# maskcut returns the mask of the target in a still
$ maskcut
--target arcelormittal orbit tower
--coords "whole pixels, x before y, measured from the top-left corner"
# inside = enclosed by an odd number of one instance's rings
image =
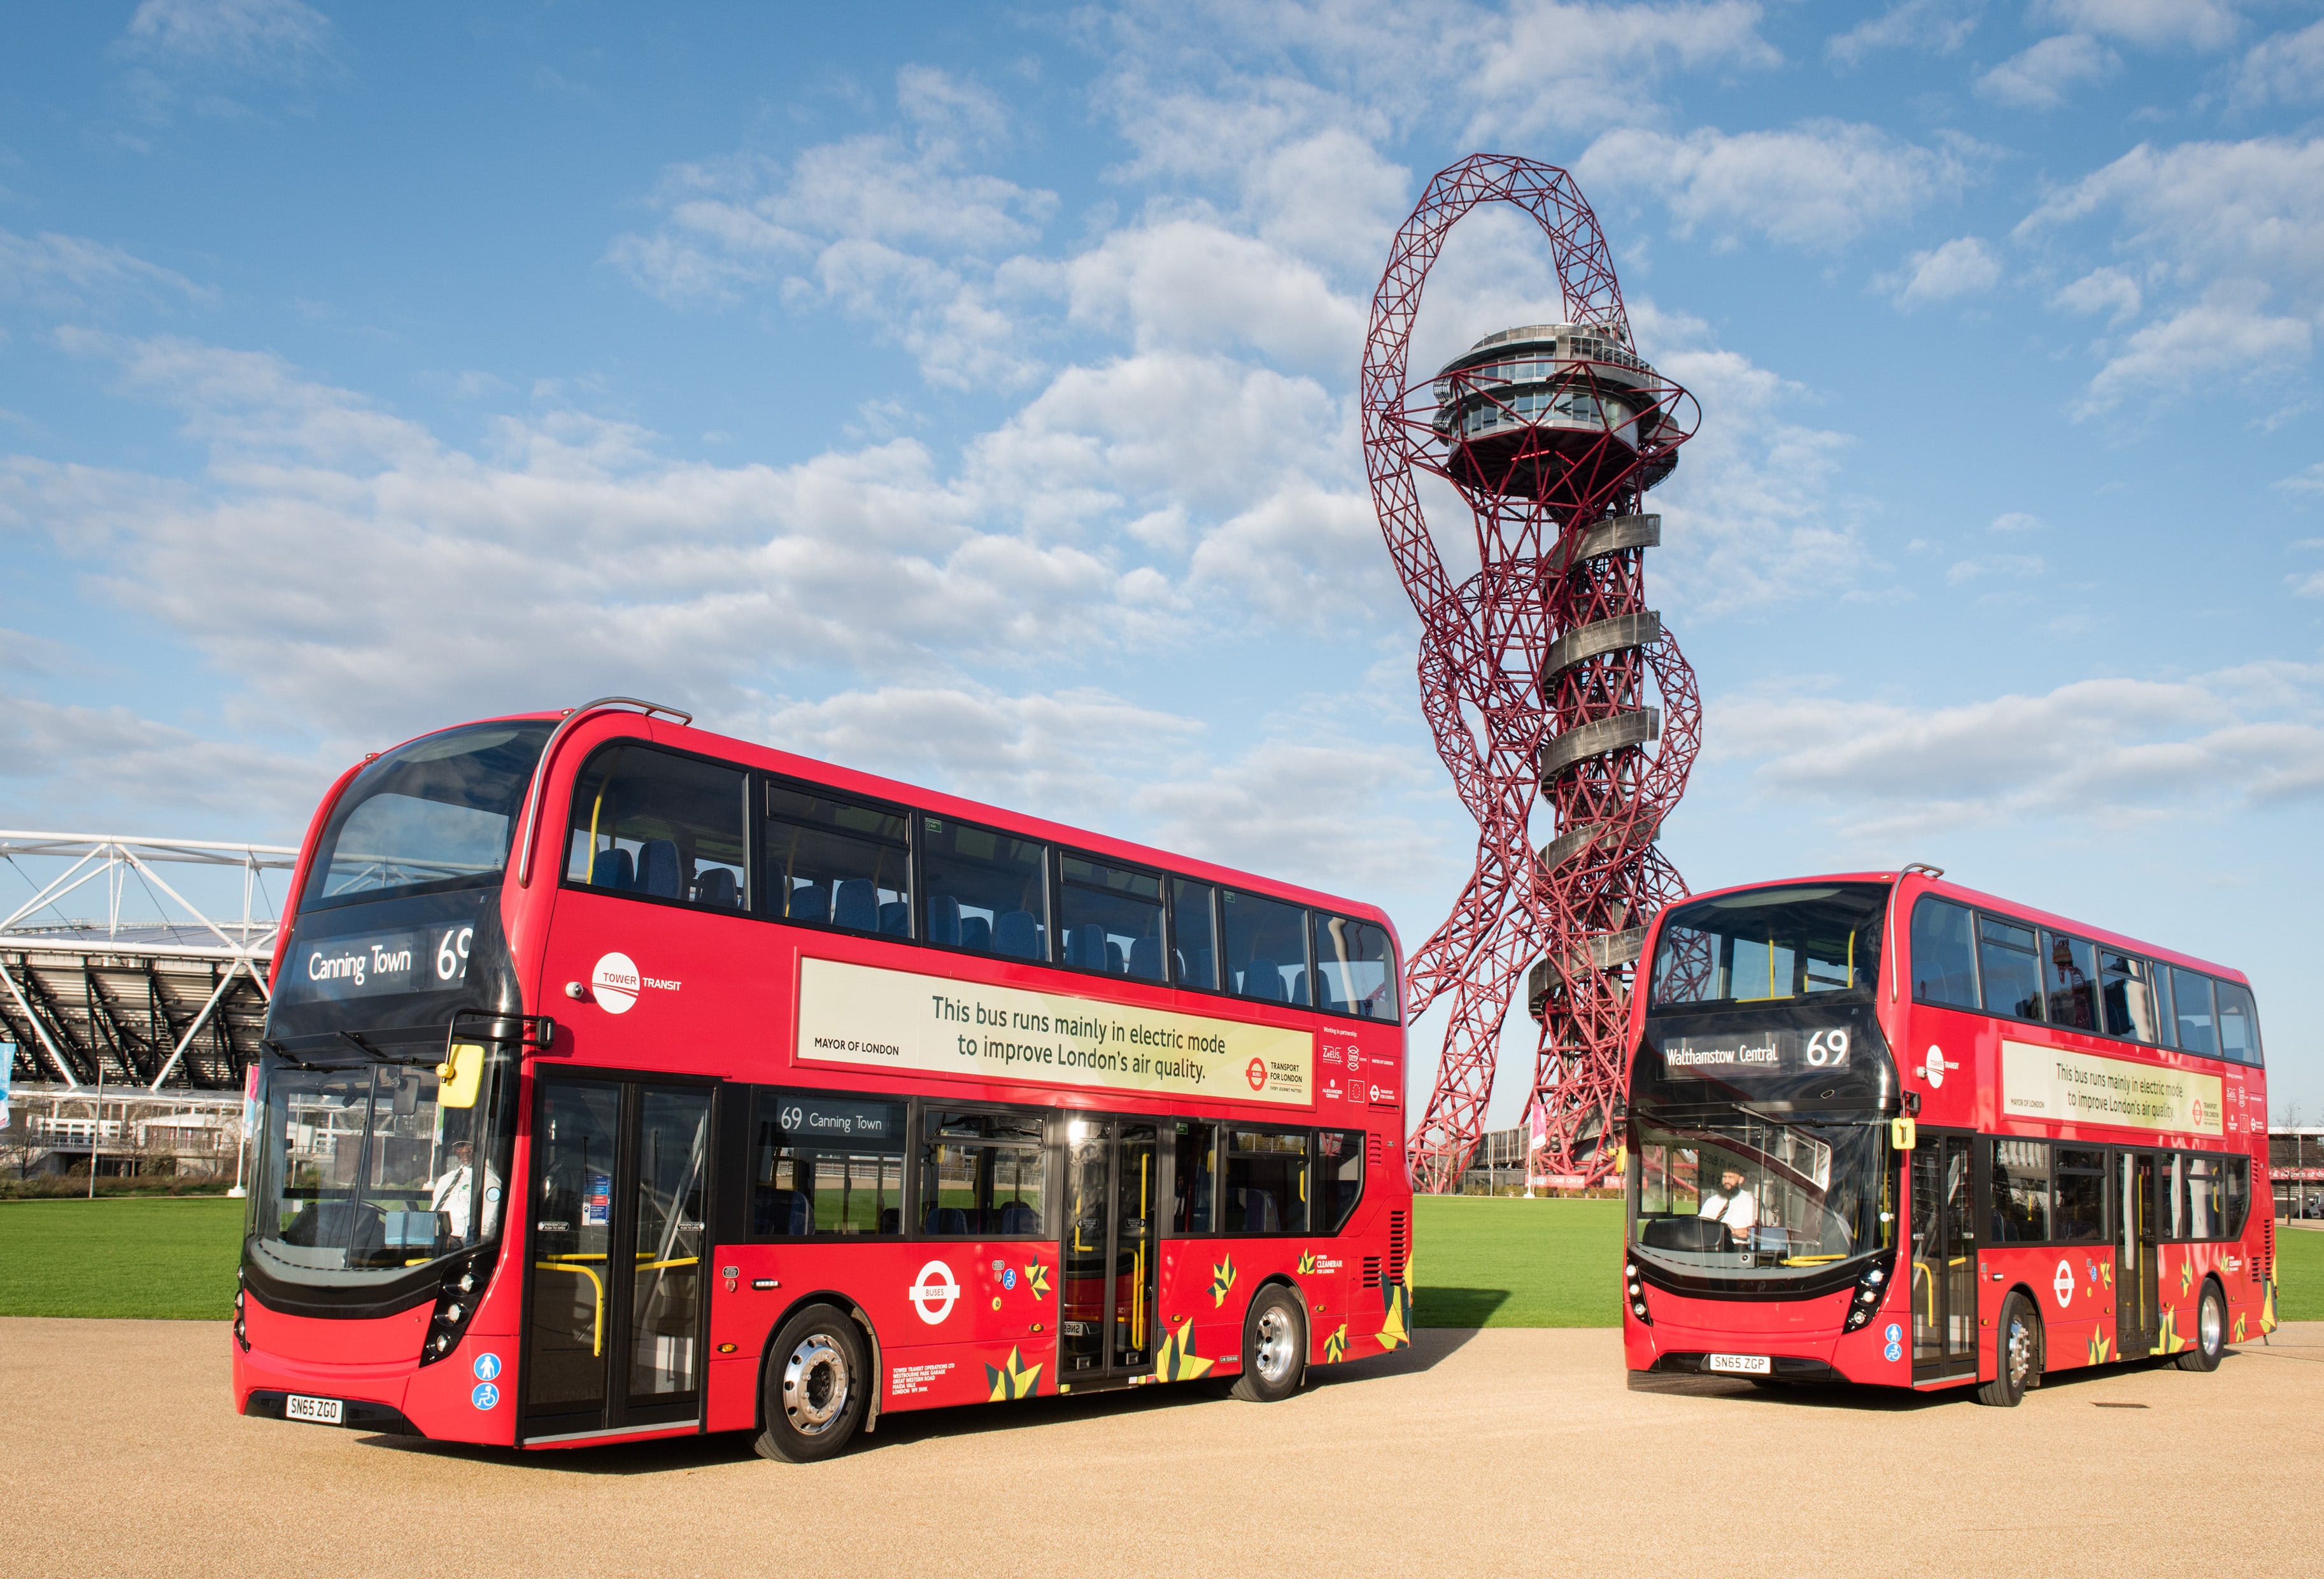
[[[1437,174],[1397,235],[1373,305],[1361,381],[1366,463],[1380,528],[1422,623],[1418,666],[1424,713],[1480,835],[1475,868],[1448,919],[1406,964],[1408,1019],[1449,992],[1452,1002],[1439,1076],[1409,1153],[1416,1188],[1452,1188],[1480,1138],[1508,1002],[1521,977],[1540,1030],[1532,1094],[1547,1133],[1538,1165],[1574,1184],[1603,1178],[1618,1146],[1627,1002],[1646,922],[1687,889],[1654,839],[1681,795],[1700,741],[1694,676],[1644,598],[1643,556],[1660,540],[1660,518],[1641,512],[1645,492],[1670,474],[1696,415],[1692,399],[1636,355],[1615,272],[1594,215],[1564,170],[1520,159],[1479,153]],[[1563,295],[1560,320],[1489,333],[1436,373],[1411,383],[1409,339],[1427,272],[1455,221],[1484,203],[1512,203],[1539,222]],[[1480,569],[1455,586],[1425,521],[1416,479],[1424,471],[1449,482],[1469,511]]]

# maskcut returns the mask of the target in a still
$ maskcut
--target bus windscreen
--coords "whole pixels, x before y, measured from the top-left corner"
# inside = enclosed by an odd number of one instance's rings
[[[1652,970],[1649,1011],[1655,1014],[1810,1002],[1868,1002],[1877,974],[1888,886],[1876,883],[1824,883],[1747,891],[1689,903],[1674,910],[1664,924]]]

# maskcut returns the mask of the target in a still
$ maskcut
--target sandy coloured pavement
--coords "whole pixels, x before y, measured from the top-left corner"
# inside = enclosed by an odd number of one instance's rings
[[[821,1466],[761,1462],[738,1436],[521,1455],[235,1417],[227,1405],[226,1329],[214,1323],[0,1320],[8,1410],[0,1472],[20,1574],[610,1574],[1242,1573],[1399,1574],[1604,1571],[1738,1579],[1748,1575],[2319,1572],[2317,1501],[2324,1471],[2324,1323],[2297,1324],[2230,1354],[2216,1374],[2131,1366],[2052,1380],[2013,1411],[1884,1392],[1756,1389],[1691,1378],[1627,1383],[1615,1332],[1601,1330],[1422,1331],[1413,1351],[1336,1369],[1286,1404],[1247,1406],[1197,1385],[889,1417],[859,1449]]]

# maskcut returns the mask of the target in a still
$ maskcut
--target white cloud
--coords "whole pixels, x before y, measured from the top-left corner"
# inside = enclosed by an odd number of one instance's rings
[[[1964,5],[1957,0],[1903,0],[1877,16],[1866,19],[1844,33],[1831,37],[1824,47],[1827,58],[1842,66],[1856,67],[1876,51],[1905,48],[1929,50],[1946,55],[1960,50],[1979,21],[1973,5]]]
[[[2137,314],[2144,300],[2138,283],[2126,272],[2118,268],[2106,267],[2094,270],[2055,291],[2049,299],[2049,305],[2082,314],[2107,311],[2109,325],[2116,325]]]
[[[1759,36],[1760,6],[1725,0],[1699,4],[1609,5],[1561,4],[1556,0],[1522,0],[1509,14],[1505,33],[1487,25],[1479,51],[1481,59],[1464,86],[1488,101],[1471,122],[1468,138],[1534,134],[1551,129],[1576,131],[1640,118],[1652,111],[1652,99],[1644,90],[1670,72],[1710,69],[1771,69],[1782,63],[1782,54]]]
[[[1987,291],[2000,282],[2002,272],[1999,257],[1980,238],[1965,235],[1947,242],[1935,249],[1912,253],[1901,272],[1876,278],[1875,288],[1889,294],[1898,308],[1908,309]]]
[[[130,298],[158,305],[177,300],[197,305],[214,304],[217,293],[169,269],[146,262],[121,249],[87,238],[48,233],[28,238],[0,229],[0,301],[18,300],[48,309],[83,308],[97,301]]]
[[[1996,517],[1987,528],[1989,531],[2010,534],[2045,530],[2047,523],[2037,516],[2024,512],[2010,512]]]
[[[2173,818],[2211,820],[2236,808],[2295,803],[2324,797],[2324,669],[2293,664],[2257,664],[2169,682],[2122,679],[2079,680],[2041,696],[2009,696],[1938,708],[1804,695],[1720,697],[1706,708],[1711,757],[1758,761],[1753,775],[1763,793],[1780,799],[1843,803],[1836,817],[1851,838],[1892,848],[1949,828],[2067,822],[2103,828]]]
[[[1651,189],[1665,197],[1683,236],[1708,228],[1724,241],[1741,230],[1758,230],[1775,242],[1814,249],[1837,249],[1875,226],[1901,220],[1932,200],[1958,194],[1969,178],[1963,154],[1954,146],[1933,150],[1902,141],[1874,126],[1815,119],[1788,130],[1728,134],[1708,127],[1680,136],[1641,128],[1612,131],[1597,139],[1576,163],[1575,173],[1588,190],[1596,186]]]
[[[2091,381],[2076,413],[2085,416],[2108,411],[2135,392],[2153,392],[2166,399],[2196,395],[2214,378],[2239,382],[2279,374],[2309,359],[2315,330],[2310,319],[2267,311],[2268,288],[2252,281],[2223,281],[2210,286],[2200,300],[2128,336]]]
[[[2070,33],[2043,40],[1980,76],[1976,84],[1978,94],[2013,107],[2045,109],[2061,106],[2074,87],[2104,79],[2120,68],[2119,57],[2087,33]]]
[[[0,692],[0,789],[15,825],[69,829],[143,823],[164,807],[170,815],[266,842],[295,843],[314,802],[337,770],[319,756],[301,756],[252,743],[206,738],[182,727],[161,724],[120,706],[104,708],[62,706]],[[198,831],[180,824],[175,827],[144,830],[194,837]]]
[[[1945,577],[1948,586],[1959,586],[1979,581],[1995,582],[2006,588],[2043,575],[2046,569],[2045,561],[2039,555],[1996,555],[1984,558],[1958,561],[1948,568]]]
[[[2254,107],[2270,101],[2289,104],[2310,102],[2324,96],[2324,20],[2296,32],[2277,34],[2264,40],[2246,53],[2236,72],[2232,97],[2238,107]]]
[[[1267,243],[1206,221],[1179,219],[1116,231],[1063,266],[1071,320],[1120,330],[1142,351],[1168,346],[1206,351],[1250,346],[1279,361],[1344,374],[1360,351],[1365,320],[1362,303],[1334,291],[1316,267]]]
[[[2205,51],[2221,49],[2235,41],[2242,23],[2234,7],[2223,0],[2037,0],[2031,14],[2034,20],[2125,41],[2147,50],[2162,51],[2181,46]]]
[[[255,74],[294,76],[327,58],[332,28],[327,17],[296,0],[143,0],[131,19],[124,42],[137,52],[189,61],[226,64]]]
[[[2324,461],[2310,466],[2301,472],[2279,480],[2273,486],[2285,490],[2324,494]]]

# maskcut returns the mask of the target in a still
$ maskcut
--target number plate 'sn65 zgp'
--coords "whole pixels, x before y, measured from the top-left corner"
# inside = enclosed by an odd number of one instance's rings
[[[337,1426],[344,1424],[344,1400],[289,1394],[285,1401],[285,1418],[289,1420]]]
[[[1750,1375],[1768,1375],[1772,1373],[1772,1362],[1768,1356],[1722,1354],[1711,1354],[1709,1358],[1709,1369],[1715,1372]]]

